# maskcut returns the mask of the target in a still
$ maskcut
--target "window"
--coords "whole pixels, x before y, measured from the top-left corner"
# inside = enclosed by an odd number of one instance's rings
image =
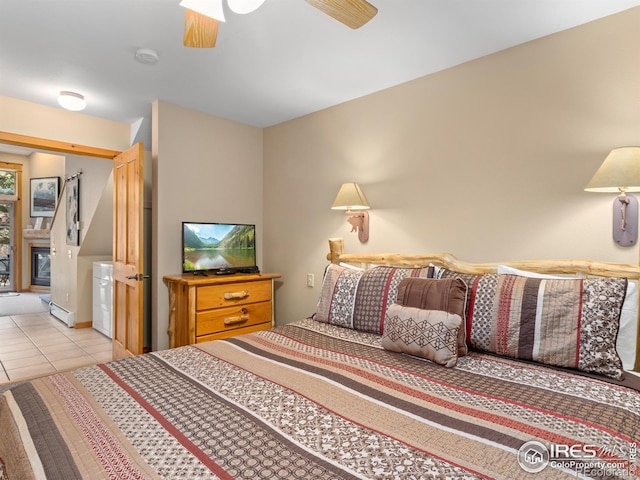
[[[8,200],[13,201],[17,200],[18,196],[17,191],[17,171],[12,169],[0,169],[0,200]]]

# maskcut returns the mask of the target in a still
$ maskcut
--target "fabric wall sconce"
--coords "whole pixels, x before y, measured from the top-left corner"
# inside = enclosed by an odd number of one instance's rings
[[[638,235],[638,199],[625,193],[630,192],[640,192],[640,147],[620,147],[612,150],[586,187],[585,191],[593,192],[620,193],[613,202],[613,239],[620,246],[627,247],[635,245]]]
[[[348,221],[352,226],[351,232],[357,232],[360,242],[367,242],[369,234],[369,215],[367,211],[370,206],[364,194],[357,183],[344,183],[341,187],[333,203],[331,208],[335,210],[345,210],[348,217]]]

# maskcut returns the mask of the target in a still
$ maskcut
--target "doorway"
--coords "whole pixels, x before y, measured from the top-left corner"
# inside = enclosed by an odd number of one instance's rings
[[[143,324],[148,318],[150,328],[151,318],[150,312],[151,302],[150,289],[142,288],[144,278],[149,276],[142,274],[144,237],[144,178],[143,174],[144,152],[142,143],[134,145],[124,152],[119,152],[105,149],[10,133],[0,131],[0,143],[42,150],[108,159],[114,162],[114,167],[121,163],[127,167],[119,170],[127,174],[118,176],[130,180],[121,184],[127,187],[128,195],[121,195],[120,210],[114,204],[114,232],[120,227],[120,231],[127,232],[124,249],[119,249],[116,240],[124,236],[119,234],[113,235],[114,263],[120,260],[119,253],[124,252],[122,258],[127,261],[117,271],[124,276],[122,283],[126,288],[120,288],[124,293],[121,299],[118,294],[114,294],[114,320],[122,319],[126,322],[120,329],[124,335],[125,343],[122,348],[115,349],[118,342],[114,342],[114,356],[143,353],[143,340],[151,330],[146,331]],[[114,265],[114,280],[121,277],[116,276],[116,265]],[[125,212],[122,219],[118,217],[119,212]]]
[[[14,285],[14,266],[15,260],[13,254],[14,248],[14,203],[10,201],[2,201],[0,204],[0,292],[5,292],[15,290]]]

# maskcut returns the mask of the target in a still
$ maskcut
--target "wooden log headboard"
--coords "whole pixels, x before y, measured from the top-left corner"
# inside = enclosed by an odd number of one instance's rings
[[[587,260],[546,260],[512,261],[485,263],[469,263],[461,260],[449,253],[439,253],[420,255],[405,255],[393,253],[379,254],[344,254],[344,244],[342,238],[333,238],[329,240],[330,252],[326,258],[333,263],[347,263],[353,265],[361,265],[365,267],[369,265],[380,265],[410,267],[427,266],[431,264],[452,269],[459,272],[473,274],[496,273],[498,265],[506,265],[511,267],[538,273],[555,274],[572,274],[581,273],[587,275],[592,275],[612,277],[625,277],[636,280],[640,279],[640,266],[618,263],[602,262]]]
[[[404,267],[422,267],[432,265],[448,268],[459,272],[473,274],[496,273],[499,265],[504,265],[531,272],[546,274],[576,274],[615,277],[625,277],[631,280],[640,280],[640,266],[636,265],[586,260],[548,260],[510,261],[490,263],[470,263],[462,261],[450,253],[440,253],[420,255],[405,255],[393,253],[373,254],[350,254],[344,253],[344,242],[342,238],[330,238],[329,243],[330,251],[326,258],[332,263],[344,263],[367,268],[371,266],[380,265]],[[636,359],[634,371],[640,371],[640,308],[638,314],[638,327],[636,339]]]

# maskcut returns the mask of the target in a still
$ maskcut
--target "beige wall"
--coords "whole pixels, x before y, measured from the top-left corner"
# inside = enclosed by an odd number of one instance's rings
[[[51,177],[60,177],[60,188],[64,177],[65,157],[61,155],[42,152],[32,152],[25,160],[26,172],[23,172],[23,182],[25,186],[22,205],[23,213],[23,229],[29,224],[35,225],[35,218],[30,217],[30,178]],[[30,281],[30,256],[29,244],[49,244],[48,240],[23,240],[22,245],[22,289],[28,289]],[[52,221],[52,217],[47,217],[43,219],[43,229],[47,223]]]
[[[84,114],[46,106],[8,97],[0,97],[0,131],[7,132],[94,147],[123,151],[129,147],[131,129],[129,124],[99,118]]]
[[[638,263],[638,247],[619,248],[611,240],[611,206],[615,195],[587,193],[582,190],[612,147],[640,144],[640,7],[541,39],[347,103],[264,130],[265,269],[284,273],[277,291],[277,315],[279,323],[291,322],[314,312],[330,237],[344,236],[347,252],[385,252],[420,253],[448,251],[468,261],[493,261],[535,258],[587,258]],[[341,182],[358,181],[372,205],[369,242],[362,246],[350,232],[344,214],[329,209]],[[316,288],[305,286],[307,272],[315,274]]]
[[[181,273],[181,221],[256,223],[258,264],[262,263],[263,205],[262,130],[157,100],[153,106],[153,215],[153,264],[157,269],[153,274],[152,296],[154,300],[152,343],[154,350],[168,347],[168,293],[161,277]]]

